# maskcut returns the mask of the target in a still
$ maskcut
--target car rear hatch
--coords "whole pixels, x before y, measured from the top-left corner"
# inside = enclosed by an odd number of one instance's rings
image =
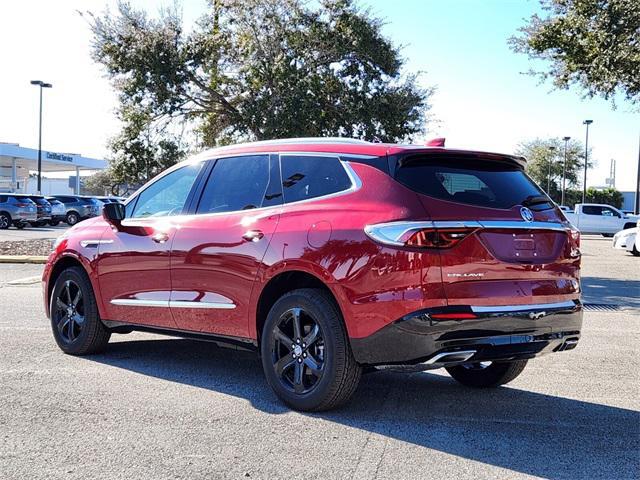
[[[573,231],[556,206],[545,194],[523,171],[523,163],[513,157],[478,153],[438,151],[433,153],[417,153],[400,157],[394,174],[397,180],[417,193],[430,219],[423,235],[426,247],[435,248],[440,252],[442,280],[449,305],[470,306],[556,304],[579,299],[579,234]]]

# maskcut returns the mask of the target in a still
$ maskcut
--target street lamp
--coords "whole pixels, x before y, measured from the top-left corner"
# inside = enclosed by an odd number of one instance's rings
[[[588,157],[588,145],[589,129],[589,125],[593,123],[593,120],[584,120],[583,123],[586,127],[585,151],[584,172],[583,188],[582,201],[583,205],[586,201],[586,194],[587,184],[586,186],[587,179]]]
[[[551,146],[548,148],[551,153],[551,155],[549,158],[548,167],[547,188],[547,195],[551,196],[550,192],[550,188],[551,168],[553,159],[556,148],[555,146]]]
[[[564,148],[564,156],[563,169],[562,182],[561,201],[561,205],[565,205],[565,185],[566,173],[567,153],[567,149],[568,141],[572,138],[568,136],[563,137],[563,139],[565,143]]]
[[[42,166],[41,155],[42,151],[41,147],[42,133],[42,92],[43,88],[51,88],[52,84],[44,82],[40,80],[32,80],[30,83],[33,85],[39,86],[39,131],[38,154],[38,166],[37,189],[37,193],[41,195],[41,176]]]

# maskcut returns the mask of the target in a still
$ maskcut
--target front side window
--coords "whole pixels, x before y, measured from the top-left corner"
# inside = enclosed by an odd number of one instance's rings
[[[338,157],[294,155],[281,155],[282,181],[285,202],[288,203],[315,198],[347,190],[353,185]]]
[[[202,163],[192,164],[180,168],[164,176],[150,185],[137,196],[134,209],[131,215],[132,218],[139,218],[180,215],[183,211],[186,201],[200,170],[202,167]]]
[[[250,155],[246,156],[224,158],[218,159],[215,164],[204,188],[197,210],[198,214],[220,213],[247,210],[272,205],[277,194],[268,192],[272,172],[270,165],[269,155]]]
[[[604,213],[602,207],[585,205],[582,209],[582,213],[588,215],[593,215],[600,216]]]

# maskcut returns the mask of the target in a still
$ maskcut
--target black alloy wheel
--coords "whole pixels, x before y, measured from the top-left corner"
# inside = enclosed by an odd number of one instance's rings
[[[273,329],[272,342],[272,360],[277,376],[284,387],[297,394],[304,394],[313,390],[323,376],[325,363],[324,356],[325,344],[321,328],[311,313],[303,308],[295,307],[283,312]]]
[[[285,293],[271,307],[262,329],[261,340],[261,355],[263,368],[267,382],[282,401],[293,409],[304,411],[320,411],[335,408],[347,402],[356,390],[362,371],[352,354],[342,314],[331,294],[325,290],[317,288],[302,288]]]
[[[53,304],[52,318],[63,341],[70,344],[78,338],[85,324],[84,301],[80,286],[72,280],[66,280],[63,287],[58,293]]]
[[[60,273],[54,285],[50,300],[50,314],[52,331],[57,344],[66,354],[81,355],[96,353],[104,349],[108,342],[111,334],[100,320],[95,297],[89,277],[81,267],[71,267]]]

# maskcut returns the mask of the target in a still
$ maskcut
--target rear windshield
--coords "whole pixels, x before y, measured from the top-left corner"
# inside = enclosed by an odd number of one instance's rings
[[[49,203],[46,199],[37,197],[32,197],[32,200],[36,203],[40,205],[48,205]]]
[[[500,209],[507,209],[517,205],[535,204],[535,210],[552,207],[544,194],[526,174],[517,166],[504,162],[462,158],[450,155],[435,157],[417,156],[407,157],[402,160],[395,179],[416,192],[440,199],[453,202]]]

